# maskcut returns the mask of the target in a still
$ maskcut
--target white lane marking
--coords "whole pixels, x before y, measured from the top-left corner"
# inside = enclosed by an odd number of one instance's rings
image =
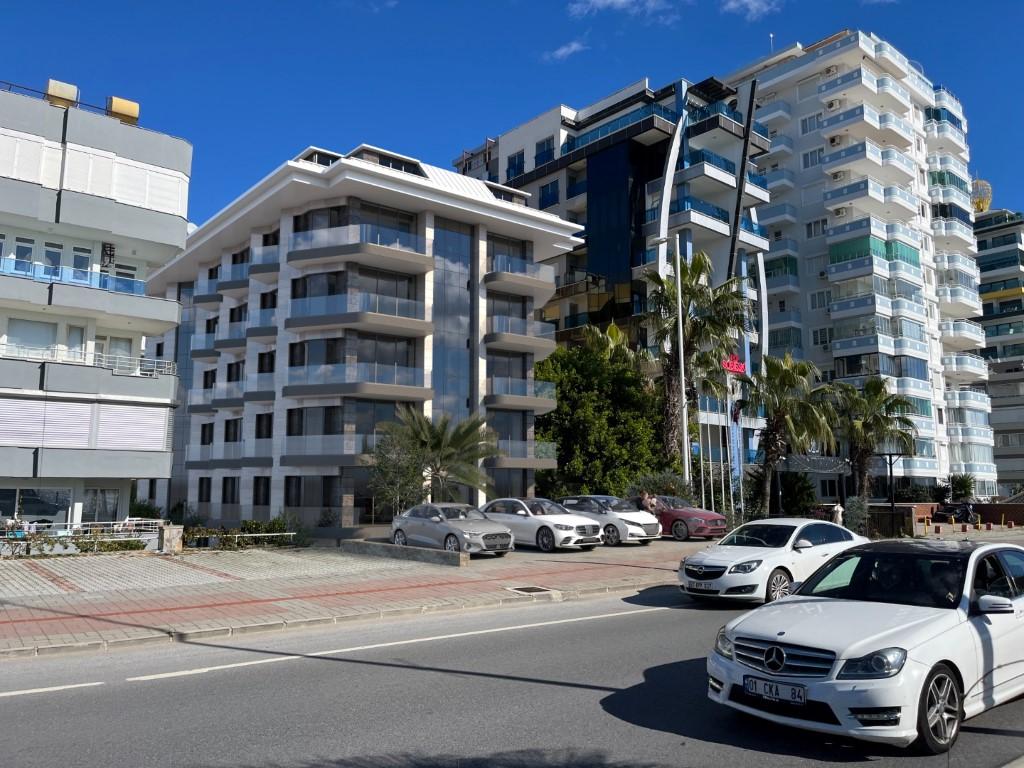
[[[66,690],[100,686],[104,685],[104,682],[91,682],[87,683],[73,684],[59,686],[47,687],[12,691],[0,692],[0,698],[3,698],[35,694],[61,691]]]
[[[512,631],[518,631],[560,625],[642,614],[670,609],[666,606],[645,608],[633,610],[501,627],[379,643],[314,652],[298,655],[279,656],[265,659],[212,666],[126,678],[127,682],[141,682],[198,675],[216,671],[289,661],[305,658],[335,655],[440,641]]]

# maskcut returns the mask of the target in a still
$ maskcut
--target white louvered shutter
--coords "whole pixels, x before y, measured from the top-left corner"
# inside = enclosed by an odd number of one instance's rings
[[[15,446],[36,447],[41,445],[43,425],[43,401],[11,399],[0,399],[0,445]]]
[[[125,405],[101,404],[96,447],[100,449],[121,450],[163,451],[166,441],[167,417],[168,408]]]
[[[44,403],[43,426],[44,430],[42,443],[44,447],[61,448],[88,448],[92,421],[92,405],[88,403],[50,401]]]

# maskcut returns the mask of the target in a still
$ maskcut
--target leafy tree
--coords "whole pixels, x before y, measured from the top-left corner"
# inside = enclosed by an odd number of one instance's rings
[[[834,421],[834,411],[829,400],[832,390],[828,385],[813,385],[812,380],[820,372],[812,363],[794,359],[789,352],[782,358],[764,356],[758,371],[752,375],[742,375],[737,378],[744,385],[745,395],[737,404],[748,416],[755,417],[762,413],[766,424],[760,429],[759,448],[762,459],[761,495],[762,509],[767,509],[763,501],[769,498],[772,479],[778,465],[788,452],[799,453],[806,452],[814,443],[826,448],[832,448],[835,442],[831,425]]]
[[[681,288],[680,301],[684,319],[682,352],[687,384],[685,396],[691,413],[696,413],[699,393],[722,395],[717,384],[721,360],[736,350],[736,341],[744,326],[746,304],[741,292],[741,279],[731,278],[713,287],[713,266],[710,258],[705,252],[696,252],[689,263],[681,261],[679,279]],[[644,277],[649,283],[647,322],[653,331],[656,342],[661,347],[662,379],[664,389],[663,416],[665,427],[663,436],[665,456],[672,457],[679,455],[681,436],[678,331],[675,276],[661,276],[657,271],[648,271]]]
[[[453,500],[456,496],[456,487],[463,486],[487,492],[491,489],[489,478],[480,465],[482,460],[498,455],[496,440],[479,415],[454,424],[446,414],[435,423],[421,411],[408,405],[398,408],[397,421],[383,425],[382,430],[397,442],[407,444],[410,450],[414,450],[422,461],[422,474],[430,490],[430,496],[434,501]]]
[[[974,496],[976,485],[976,481],[973,474],[965,473],[960,474],[951,474],[949,478],[949,483],[952,499],[959,502],[972,500]]]
[[[623,356],[606,354],[599,348],[585,344],[579,347],[559,349],[535,367],[536,378],[556,383],[557,403],[555,410],[536,418],[536,438],[558,443],[559,470],[537,472],[537,494],[555,496],[569,493],[603,493],[622,494],[631,480],[638,475],[664,468],[659,445],[660,411],[658,393],[631,362]]]
[[[869,471],[874,455],[882,447],[890,446],[909,455],[914,451],[916,428],[914,422],[905,415],[913,410],[913,405],[909,398],[889,392],[885,382],[880,376],[866,379],[862,390],[844,382],[835,384],[833,389],[836,413],[838,417],[836,432],[846,444],[858,495],[866,495],[871,491],[868,482]]]
[[[628,335],[612,322],[604,331],[593,325],[587,325],[582,330],[583,344],[592,351],[601,355],[613,363],[622,363],[641,371],[646,364],[653,362],[650,354],[645,350],[635,350],[631,348]]]
[[[424,448],[398,435],[396,430],[384,430],[377,439],[373,453],[373,465],[369,477],[369,488],[374,497],[396,514],[423,501],[428,494],[423,470],[427,463],[427,455]]]

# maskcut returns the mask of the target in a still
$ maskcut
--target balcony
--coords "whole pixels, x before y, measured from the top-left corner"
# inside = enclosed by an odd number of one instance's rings
[[[259,372],[247,374],[245,388],[244,399],[248,401],[266,401],[275,399],[275,389],[276,385],[274,372]]]
[[[577,136],[570,136],[561,146],[561,154],[565,155],[573,151],[652,116],[659,117],[674,124],[678,122],[679,117],[675,112],[656,103],[652,103]]]
[[[942,85],[934,85],[934,98],[936,107],[944,107],[951,110],[962,118],[964,114],[962,105],[959,99],[950,91]]]
[[[829,114],[821,123],[821,134],[825,137],[842,136],[854,141],[869,140],[877,144],[894,144],[906,147],[913,143],[915,132],[912,124],[897,114],[889,112],[880,112],[867,103],[843,111]]]
[[[886,185],[879,181],[868,177],[861,177],[841,184],[835,185],[824,192],[823,201],[826,207],[834,209],[845,204],[853,204],[861,212],[898,220],[908,220],[918,214],[918,198],[914,194],[895,185]]]
[[[187,457],[187,462],[203,462],[233,460],[241,459],[246,454],[244,441],[234,441],[188,446]]]
[[[555,383],[530,379],[500,377],[489,377],[487,381],[487,393],[484,398],[485,407],[509,410],[521,410],[532,411],[539,415],[555,409]]]
[[[534,162],[535,168],[551,162],[555,159],[555,153],[553,148],[549,148],[536,153],[534,157]]]
[[[190,345],[190,355],[192,359],[204,359],[215,358],[219,356],[219,352],[216,347],[216,333],[194,333],[191,338]]]
[[[244,349],[247,329],[247,321],[239,321],[226,324],[219,329],[214,340],[214,348],[218,350],[235,350]]]
[[[769,160],[774,160],[778,158],[792,156],[794,149],[794,145],[793,140],[788,136],[779,134],[771,139],[768,150],[758,158],[758,162],[765,162]]]
[[[764,225],[770,225],[780,223],[787,223],[792,224],[797,223],[799,217],[798,212],[795,206],[789,203],[779,203],[779,204],[763,207],[758,210],[758,218],[760,223]]]
[[[728,236],[730,229],[729,223],[730,215],[725,209],[694,197],[678,196],[671,201],[669,212],[669,229],[689,228],[693,234],[694,244],[698,249],[723,236]],[[646,222],[651,223],[658,221],[659,207],[646,209],[645,216]]]
[[[241,408],[243,404],[243,398],[246,384],[242,381],[226,381],[222,382],[218,381],[215,385],[213,398],[211,404],[216,408]]]
[[[911,70],[911,65],[905,56],[888,43],[880,42],[875,45],[875,57],[879,63],[884,65],[892,72],[900,77],[905,77]]]
[[[987,394],[971,389],[946,389],[944,393],[947,408],[957,408],[977,410],[985,412],[991,412],[991,399]]]
[[[499,456],[485,460],[485,466],[496,469],[557,469],[557,446],[553,443],[528,440],[521,440],[499,439],[497,445]]]
[[[967,165],[964,161],[950,153],[944,153],[934,152],[927,155],[927,163],[929,171],[950,171],[960,178],[964,180],[972,178]]]
[[[251,262],[252,266],[260,266],[279,265],[280,261],[280,247],[277,245],[270,245],[266,246],[256,246],[251,249]],[[257,271],[250,268],[250,273]]]
[[[70,349],[64,346],[32,347],[15,344],[0,344],[0,358],[5,359],[87,366],[111,371],[114,375],[143,377],[176,376],[176,362],[137,357],[91,353],[80,350]]]
[[[343,395],[356,398],[383,399],[406,401],[423,401],[431,398],[430,378],[423,368],[371,362],[358,362],[289,367],[287,373],[287,384],[282,391],[284,397],[317,397],[333,395]]]
[[[783,238],[771,241],[768,254],[772,257],[788,255],[797,256],[799,253],[799,245],[798,241],[792,238]]]
[[[349,328],[372,333],[382,333],[419,338],[432,332],[432,323],[425,319],[425,305],[423,301],[395,297],[366,292],[307,297],[292,300],[290,316],[285,320],[285,329]]]
[[[249,281],[249,275],[251,267],[251,263],[231,264],[221,269],[216,284],[215,292],[225,295],[236,296],[243,296],[248,293]]]
[[[489,261],[483,280],[488,289],[508,294],[532,297],[536,303],[545,303],[555,292],[555,273],[553,267],[505,254],[496,254]]]
[[[766,125],[771,125],[777,122],[787,122],[791,119],[792,113],[792,108],[788,102],[780,100],[774,100],[759,107],[755,113],[758,121]]]
[[[882,240],[899,240],[915,248],[921,248],[921,235],[915,230],[901,223],[889,223],[877,217],[869,216],[828,228],[826,232],[826,239],[829,244],[867,235],[870,235]]]
[[[976,247],[976,241],[974,237],[973,228],[958,219],[952,218],[945,219],[941,218],[932,218],[931,223],[932,234],[935,239],[936,250],[955,250],[959,248],[968,247],[972,248]]]
[[[487,318],[487,330],[483,342],[490,349],[504,351],[531,353],[540,359],[554,352],[555,344],[554,335],[555,325],[551,323],[501,315],[495,315]]]
[[[587,189],[587,179],[582,179],[566,186],[566,199],[568,200],[577,197],[586,193]]]
[[[911,319],[924,322],[928,319],[927,309],[924,303],[912,298],[900,296],[891,297],[891,307],[893,316],[900,317],[907,317]],[[927,353],[927,346],[925,345],[920,351]]]
[[[865,68],[861,67],[820,84],[817,89],[819,98],[823,103],[839,98],[847,99],[851,101],[867,101],[881,111],[904,113],[911,108],[911,99],[909,91],[896,80],[888,76],[876,76]]]
[[[337,466],[356,466],[369,464],[368,458],[374,451],[378,436],[373,433],[363,434],[353,433],[349,434],[329,434],[286,436],[282,448],[281,465],[292,466],[306,464],[327,464]],[[304,457],[305,461],[295,458]]]
[[[245,332],[247,338],[261,338],[265,339],[277,337],[277,322],[278,316],[276,307],[257,310],[251,311],[249,315],[247,327]]]
[[[872,314],[892,315],[892,303],[890,297],[874,293],[866,293],[848,297],[834,298],[829,310],[833,320],[849,317]]]
[[[288,262],[309,265],[341,260],[363,264],[367,266],[412,274],[423,274],[433,269],[433,258],[426,255],[423,239],[416,233],[391,227],[368,224],[342,226],[294,233],[291,238],[290,251],[287,258]]]
[[[949,439],[961,442],[980,444],[994,446],[994,433],[992,427],[962,424],[956,423],[949,423],[947,426],[947,432]]]
[[[92,288],[122,294],[145,296],[145,281],[118,277],[89,270],[76,269],[63,266],[54,266],[11,258],[0,258],[0,274],[29,279],[44,283],[55,283]]]
[[[783,293],[800,293],[800,280],[798,275],[785,272],[778,272],[780,273],[766,275],[766,287],[768,296]],[[783,313],[775,313],[781,315],[791,315],[792,311]],[[774,322],[770,315],[768,323],[773,324]]]
[[[941,339],[944,346],[950,349],[960,351],[979,348],[985,345],[985,334],[983,326],[976,322],[960,319],[953,320],[941,320],[939,324]]]
[[[768,319],[769,325],[773,327],[781,325],[790,325],[801,326],[802,323],[800,310],[788,310],[771,312],[770,311]]]
[[[934,149],[941,153],[948,152],[965,154],[968,150],[966,136],[963,131],[948,121],[942,120],[927,120],[925,124],[925,131],[929,149]]]
[[[832,174],[841,170],[848,170],[853,177],[872,177],[886,184],[907,184],[917,177],[917,165],[912,159],[896,149],[883,149],[871,141],[866,140],[855,144],[841,148],[822,156],[821,165],[824,172]]]
[[[760,223],[756,223],[749,217],[741,215],[740,222],[739,242],[743,243],[752,247],[757,250],[766,250],[769,246],[767,228]]]
[[[786,169],[779,169],[770,171],[766,174],[767,188],[772,192],[789,190],[794,188],[795,184],[795,174],[792,170]]]
[[[962,352],[949,355],[944,355],[941,360],[947,379],[954,382],[971,382],[988,380],[988,366],[985,360],[978,355]]]
[[[863,276],[874,275],[887,279],[890,275],[890,263],[884,258],[876,254],[867,253],[866,255],[830,264],[827,269],[829,281],[841,281]]]

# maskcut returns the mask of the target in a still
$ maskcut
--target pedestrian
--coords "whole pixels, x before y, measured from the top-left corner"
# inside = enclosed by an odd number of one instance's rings
[[[843,524],[843,515],[845,510],[841,504],[836,503],[832,511],[832,522],[837,525],[842,526]]]
[[[653,514],[657,506],[657,498],[646,491],[643,491],[640,498],[640,505],[643,510]]]

